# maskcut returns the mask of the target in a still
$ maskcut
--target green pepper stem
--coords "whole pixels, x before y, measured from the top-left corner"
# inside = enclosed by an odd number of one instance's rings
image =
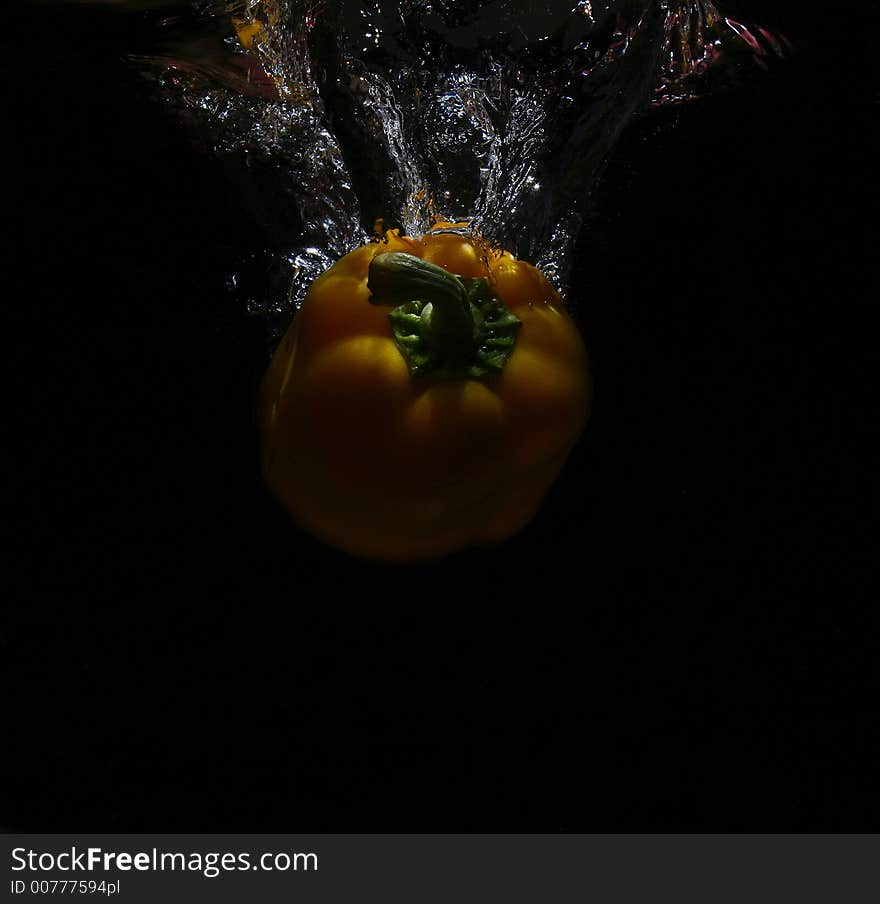
[[[500,373],[513,351],[520,320],[493,294],[488,279],[459,277],[430,262],[406,253],[386,252],[375,255],[370,264],[367,285],[371,293],[370,303],[395,306],[388,316],[395,341],[414,377],[459,380]]]
[[[418,300],[426,303],[420,315],[420,329],[423,340],[432,348],[449,358],[463,358],[472,354],[475,347],[475,323],[464,285],[457,276],[428,261],[402,252],[386,252],[375,255],[370,265],[368,287],[377,300],[404,303]]]

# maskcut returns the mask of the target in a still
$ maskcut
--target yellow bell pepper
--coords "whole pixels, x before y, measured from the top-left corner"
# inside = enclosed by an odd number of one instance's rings
[[[472,544],[498,542],[518,532],[533,516],[586,423],[591,399],[591,381],[584,345],[557,292],[537,269],[505,252],[485,252],[464,236],[448,232],[407,239],[393,232],[346,255],[313,282],[301,308],[275,354],[261,388],[259,404],[263,473],[270,488],[301,526],[328,543],[358,556],[396,561],[436,557]]]

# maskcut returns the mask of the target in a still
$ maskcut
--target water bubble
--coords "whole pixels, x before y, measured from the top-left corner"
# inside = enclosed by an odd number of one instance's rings
[[[276,275],[263,311],[294,312],[312,278],[373,234],[376,221],[418,235],[440,221],[463,222],[488,246],[504,247],[542,267],[559,289],[565,289],[569,256],[597,180],[620,133],[632,117],[648,107],[679,103],[716,84],[719,72],[740,72],[742,60],[782,57],[792,50],[784,37],[720,15],[711,0],[668,0],[658,3],[623,0],[548,0],[538,17],[527,0],[481,3],[446,0],[271,0],[209,0],[196,18],[200,52],[180,21],[179,49],[138,60],[157,71],[163,97],[185,114],[216,153],[245,159],[254,196],[278,234],[291,237],[286,251],[275,251]],[[251,174],[269,171],[273,177],[261,181]],[[287,291],[279,292],[275,282],[287,279]]]

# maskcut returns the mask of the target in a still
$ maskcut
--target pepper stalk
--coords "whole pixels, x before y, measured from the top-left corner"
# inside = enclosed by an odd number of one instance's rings
[[[395,340],[414,377],[430,376],[442,379],[465,379],[501,372],[514,349],[517,330],[522,323],[492,292],[487,278],[463,278],[419,257],[400,252],[386,252],[375,255],[370,265],[368,280],[372,303],[396,305],[389,315]]]

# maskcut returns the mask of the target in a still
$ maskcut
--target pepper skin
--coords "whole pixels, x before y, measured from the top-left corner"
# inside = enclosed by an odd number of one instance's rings
[[[499,542],[521,530],[535,513],[588,420],[592,387],[584,345],[558,294],[537,269],[505,252],[485,254],[466,237],[448,231],[410,239],[393,232],[348,254],[313,282],[302,306],[272,360],[260,391],[259,407],[263,473],[269,487],[300,525],[327,543],[358,556],[389,561],[406,561],[440,556],[473,544]],[[460,277],[485,277],[492,292],[521,322],[512,353],[501,371],[463,380],[413,376],[391,330],[388,305],[376,304],[367,285],[372,259],[383,252],[401,252],[427,260]]]

